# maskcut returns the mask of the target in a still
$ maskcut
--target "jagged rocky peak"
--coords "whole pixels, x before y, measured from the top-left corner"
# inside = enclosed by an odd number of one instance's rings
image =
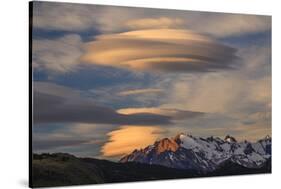
[[[252,144],[247,142],[246,144],[247,144],[244,149],[244,153],[247,155],[253,153],[255,151],[253,147],[252,148]]]
[[[271,140],[271,136],[268,135],[263,139],[267,140]]]
[[[230,143],[236,143],[237,141],[235,138],[229,135],[227,135],[224,140]]]
[[[182,132],[178,134],[173,138],[179,145],[183,144],[183,143],[186,138],[190,138],[191,139],[196,138],[194,137],[189,133],[185,132],[186,133]]]
[[[193,137],[190,133],[184,132],[186,133],[182,132],[180,133],[178,133],[174,138],[174,140],[180,139],[186,137]]]
[[[173,138],[175,142],[176,141],[179,145],[181,142],[181,138],[182,136],[186,136],[186,134],[184,133],[179,133]]]
[[[157,154],[159,154],[165,151],[171,151],[175,152],[179,147],[179,144],[172,138],[165,138],[163,139],[158,141],[154,144]]]
[[[266,135],[265,137],[257,141],[258,142],[262,142],[271,143],[272,138],[271,137],[270,135]]]
[[[178,133],[174,138],[174,140],[180,139],[181,135],[187,135],[185,133],[181,132],[182,133]]]

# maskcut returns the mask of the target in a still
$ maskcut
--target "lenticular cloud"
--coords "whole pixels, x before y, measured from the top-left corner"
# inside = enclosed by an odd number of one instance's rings
[[[128,69],[136,71],[148,71],[171,72],[206,72],[215,71],[221,69],[234,69],[237,63],[236,49],[233,48],[220,43],[213,39],[203,35],[192,32],[188,30],[172,29],[151,29],[149,30],[139,30],[114,34],[107,34],[98,36],[95,41],[87,43],[86,48],[86,52],[82,58],[84,62],[101,65]]]

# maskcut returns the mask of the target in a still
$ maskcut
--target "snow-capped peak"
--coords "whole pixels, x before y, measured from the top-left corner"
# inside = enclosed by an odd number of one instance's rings
[[[265,138],[265,140],[270,140],[271,138],[268,134]]]
[[[227,135],[224,140],[230,143],[236,143],[237,142],[235,138],[229,135]]]
[[[200,148],[200,145],[195,141],[195,137],[194,139],[191,135],[180,135],[180,139],[182,143],[181,146],[187,149],[191,149]]]

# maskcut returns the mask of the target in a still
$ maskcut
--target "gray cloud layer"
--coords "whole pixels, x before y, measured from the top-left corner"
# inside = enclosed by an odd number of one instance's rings
[[[111,124],[134,125],[162,125],[169,124],[174,119],[178,119],[184,117],[190,118],[198,116],[204,114],[200,112],[185,111],[179,110],[173,110],[173,114],[164,114],[160,112],[156,111],[145,111],[133,112],[129,114],[125,113],[125,114],[117,112],[116,110],[97,104],[91,99],[87,98],[82,98],[78,91],[72,90],[72,89],[54,84],[43,82],[34,82],[33,87],[34,91],[33,96],[33,119],[35,123],[48,123],[52,122],[59,123],[67,122],[80,123],[94,123]]]
[[[34,91],[33,101],[34,113],[33,118],[35,123],[58,122],[67,122],[90,123],[98,123],[134,125],[137,124],[141,125],[160,124],[166,124],[170,123],[170,118],[167,116],[158,115],[154,114],[144,114],[124,115],[116,113],[116,111],[110,108],[97,105],[91,100],[74,98],[72,99],[65,98],[61,96],[56,96],[48,94],[41,93]]]
[[[61,147],[73,146],[77,146],[83,144],[87,142],[87,140],[69,139],[63,139],[55,140],[51,139],[53,140],[33,140],[33,150],[47,150],[56,148]]]

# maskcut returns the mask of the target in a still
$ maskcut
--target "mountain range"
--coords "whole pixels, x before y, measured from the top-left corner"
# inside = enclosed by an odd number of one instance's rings
[[[239,142],[233,137],[228,135],[223,139],[216,137],[203,138],[181,133],[174,137],[170,138],[164,138],[155,142],[154,144],[148,146],[143,149],[136,149],[131,153],[121,158],[120,162],[137,162],[145,164],[161,165],[172,168],[190,170],[202,173],[206,173],[215,171],[228,161],[247,168],[259,168],[264,166],[269,161],[271,161],[271,137],[268,136],[255,142],[243,141]]]

